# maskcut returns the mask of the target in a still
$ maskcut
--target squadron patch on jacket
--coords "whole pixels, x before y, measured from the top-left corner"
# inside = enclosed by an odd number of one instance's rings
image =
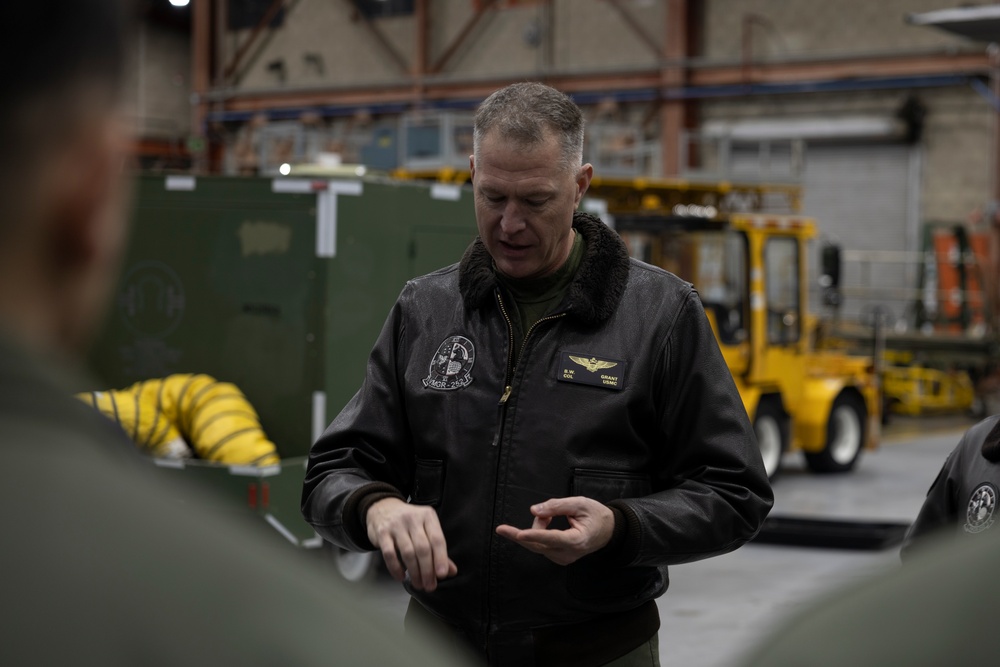
[[[471,373],[475,359],[475,351],[473,343],[467,338],[463,336],[451,336],[441,344],[431,360],[428,376],[422,381],[425,387],[441,390],[455,390],[469,385],[473,380]]]
[[[619,391],[624,387],[625,362],[621,360],[602,358],[591,355],[572,352],[561,352],[557,369],[557,380],[567,382],[591,385]]]
[[[967,512],[967,520],[964,527],[966,532],[973,533],[979,533],[990,528],[995,522],[994,516],[996,511],[998,495],[997,488],[992,484],[987,482],[979,485],[971,494]]]

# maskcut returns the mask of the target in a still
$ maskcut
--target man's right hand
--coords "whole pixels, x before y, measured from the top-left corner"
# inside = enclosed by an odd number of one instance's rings
[[[457,565],[448,557],[446,543],[436,511],[429,506],[411,505],[397,498],[385,498],[372,504],[366,514],[367,533],[371,543],[381,550],[387,568],[395,580],[402,581],[406,572],[410,574],[411,585],[417,590],[430,592],[436,589],[438,581],[453,576],[457,573]]]

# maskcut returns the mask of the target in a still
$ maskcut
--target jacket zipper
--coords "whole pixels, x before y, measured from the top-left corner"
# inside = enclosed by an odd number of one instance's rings
[[[506,405],[513,389],[512,385],[514,370],[513,359],[509,351],[507,362],[504,390],[498,402],[498,425],[497,432],[493,441],[493,446],[497,446],[501,437]],[[543,317],[533,323],[524,336],[517,358],[519,363],[522,358],[528,341],[531,334],[540,323],[560,318],[566,315],[566,311]],[[507,325],[508,333],[509,350],[512,350],[514,342],[512,322],[503,303],[501,294],[497,292],[497,298],[499,306]]]
[[[496,432],[492,445],[498,447],[504,431],[507,403],[513,390],[513,378],[516,365],[513,361],[512,352],[514,345],[513,324],[504,305],[499,289],[496,294],[498,304],[507,326],[508,332],[508,354],[505,379],[503,392],[498,402],[498,417]],[[491,578],[492,542],[497,537],[491,534],[490,541],[490,556],[487,561],[486,586],[486,617],[484,643],[483,647],[484,653],[488,654],[489,646],[489,634],[491,623],[490,576]],[[521,363],[530,335],[541,322],[557,319],[566,315],[566,311],[541,318],[529,327],[522,341],[517,358],[517,363]],[[493,507],[490,526],[492,527],[496,520],[496,487],[495,487]],[[498,453],[497,460],[497,482],[500,458]]]
[[[513,325],[504,304],[499,290],[496,294],[498,304],[507,326],[508,336],[508,356],[505,370],[504,389],[498,403],[497,426],[492,446],[498,446],[502,435],[506,404],[512,391],[511,381],[513,376],[512,363],[512,357],[511,353],[514,345]]]

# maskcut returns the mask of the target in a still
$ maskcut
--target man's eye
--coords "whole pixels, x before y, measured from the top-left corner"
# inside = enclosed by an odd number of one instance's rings
[[[545,202],[545,200],[526,200],[526,203],[530,206],[534,207],[538,207],[542,206]]]

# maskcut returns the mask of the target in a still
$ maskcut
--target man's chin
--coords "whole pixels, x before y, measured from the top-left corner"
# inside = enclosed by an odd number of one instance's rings
[[[522,263],[505,261],[495,262],[497,268],[505,277],[517,280],[531,278],[535,272],[529,267]]]

